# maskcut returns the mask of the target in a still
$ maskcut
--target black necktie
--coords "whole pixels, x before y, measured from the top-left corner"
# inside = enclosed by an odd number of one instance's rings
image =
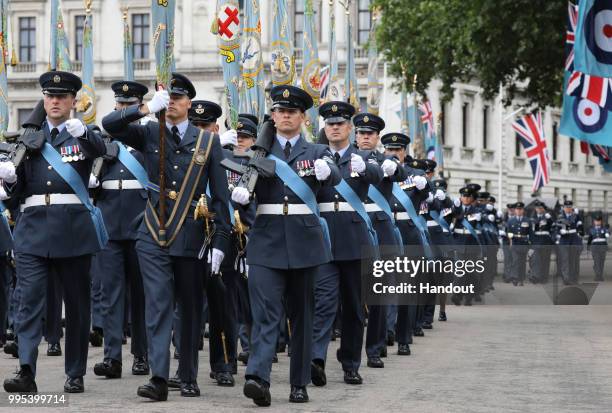
[[[334,155],[335,163],[338,164],[341,157],[339,153],[337,151]]]
[[[52,142],[54,140],[59,133],[59,130],[57,128],[53,128],[50,133],[51,135]]]
[[[172,126],[171,131],[172,131],[172,135],[174,140],[177,145],[180,144],[181,139],[180,138],[178,128],[177,126]]]
[[[284,155],[286,159],[288,159],[290,155],[292,146],[291,145],[291,144],[288,140],[284,148]]]

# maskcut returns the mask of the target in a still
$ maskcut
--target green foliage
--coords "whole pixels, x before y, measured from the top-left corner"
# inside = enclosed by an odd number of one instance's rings
[[[518,93],[530,103],[540,106],[559,105],[562,91],[567,5],[566,1],[501,0],[373,0],[373,6],[382,10],[382,18],[376,33],[378,47],[390,64],[388,71],[411,91],[414,74],[418,74],[416,88],[423,95],[431,80],[436,78],[442,81],[442,99],[446,101],[452,99],[453,83],[477,80],[482,88],[485,99],[491,99],[498,93],[500,82],[506,89],[507,103]]]

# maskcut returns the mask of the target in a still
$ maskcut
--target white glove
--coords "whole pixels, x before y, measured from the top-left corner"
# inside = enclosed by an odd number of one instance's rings
[[[366,166],[365,162],[361,156],[353,153],[352,155],[351,153],[351,160],[350,164],[351,172],[357,173],[361,173],[365,171],[366,167]]]
[[[495,222],[495,215],[491,214],[490,215],[489,213],[488,218],[490,222]]]
[[[99,186],[99,182],[97,178],[92,174],[90,174],[88,186],[88,188],[96,188]]]
[[[231,199],[235,202],[242,205],[245,205],[249,203],[250,196],[249,192],[246,188],[242,187],[235,187],[232,192],[231,195]]]
[[[11,184],[17,181],[17,177],[15,171],[15,165],[10,161],[0,162],[0,179],[4,180],[7,183]]]
[[[427,179],[422,176],[415,176],[413,180],[418,190],[421,190],[425,188],[427,184]]]
[[[480,221],[482,219],[482,215],[479,211],[478,213],[475,213],[474,216],[477,221]]]
[[[567,234],[567,230],[565,229],[561,229],[560,232],[561,235],[565,235]]]
[[[574,212],[577,216],[579,213],[579,209],[578,208],[574,208]]]
[[[85,135],[86,129],[83,123],[78,119],[70,119],[66,121],[66,129],[67,131],[71,136],[79,138]]]
[[[6,200],[10,198],[6,192],[3,186],[0,183],[0,201],[2,201]]]
[[[493,205],[491,204],[487,204],[486,206],[486,210],[488,211],[492,211],[493,209]]]
[[[432,192],[429,192],[428,194],[427,203],[431,204],[433,202],[434,198],[434,196]]]
[[[502,212],[501,211],[497,211],[497,218],[501,219],[503,216]]]
[[[162,110],[167,108],[169,104],[170,97],[167,90],[159,90],[155,92],[155,93],[152,99],[146,104],[148,109],[150,113],[156,113]]]
[[[325,160],[321,159],[317,159],[314,163],[315,173],[316,179],[320,181],[324,181],[325,180],[330,176],[331,172],[331,170],[329,166]],[[365,167],[365,162],[364,164],[364,169]],[[352,161],[351,159],[351,163],[352,165]]]
[[[236,146],[237,146],[237,131],[233,129],[230,129],[221,134],[220,139],[221,146],[231,145]]]
[[[502,236],[506,236],[506,232],[502,230],[499,230],[499,235]]]
[[[607,232],[605,235],[605,238],[609,238],[610,236],[609,232],[608,234]]]
[[[550,219],[551,217],[552,216],[548,213],[547,213],[543,216],[547,219]]]
[[[435,195],[436,199],[440,200],[441,201],[445,200],[446,196],[445,192],[439,189],[437,189]]]
[[[386,176],[393,176],[395,173],[397,169],[397,163],[389,159],[386,159],[381,165],[381,167]]]
[[[461,201],[457,198],[456,197],[453,201],[454,206],[458,208],[459,207],[461,206]]]
[[[224,252],[218,249],[214,248],[212,248],[211,252],[208,257],[208,263],[211,264],[211,268],[212,274],[218,274],[220,269],[221,264],[224,258]]]

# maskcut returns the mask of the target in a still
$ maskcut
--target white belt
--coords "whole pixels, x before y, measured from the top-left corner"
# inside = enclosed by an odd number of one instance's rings
[[[435,227],[440,225],[435,221],[427,221],[427,227]]]
[[[138,180],[108,180],[102,182],[102,189],[112,190],[133,189],[143,189],[143,187]]]
[[[79,198],[74,194],[44,194],[42,195],[33,195],[26,198],[23,204],[21,204],[20,209],[21,212],[30,207],[46,205],[71,204],[82,204]]]
[[[571,229],[567,231],[567,233],[572,234],[572,233],[576,233],[578,231],[575,229]]]
[[[303,215],[312,214],[312,212],[308,206],[304,204],[261,204],[257,206],[256,215]]]
[[[399,221],[406,220],[411,221],[411,219],[408,214],[407,212],[397,212],[395,216],[395,219]]]
[[[515,234],[510,233],[512,234],[512,238],[526,238],[528,237],[527,235]]]
[[[369,204],[364,204],[366,212],[378,212],[383,210],[375,203],[367,203]]]
[[[534,234],[537,235],[550,235],[550,232],[548,231],[535,231]]]
[[[591,241],[593,242],[607,242],[607,239],[605,238],[596,238]]]
[[[457,228],[453,230],[454,233],[461,234],[471,234],[469,230],[467,229],[466,229]]]
[[[354,208],[347,202],[327,202],[323,203],[319,203],[320,212],[355,212]]]

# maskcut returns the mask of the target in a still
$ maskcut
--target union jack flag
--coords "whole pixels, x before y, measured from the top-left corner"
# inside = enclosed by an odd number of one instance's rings
[[[435,131],[434,126],[434,119],[433,112],[430,101],[426,101],[419,104],[419,109],[421,113],[421,120],[422,124],[426,127],[426,134],[428,138],[432,137]]]
[[[541,113],[537,112],[536,114],[531,114],[524,116],[513,123],[512,126],[516,132],[520,142],[523,146],[531,167],[534,178],[532,192],[535,192],[545,185],[549,183],[550,177],[550,159],[546,139],[543,132],[543,125]]]
[[[569,71],[573,71],[574,53],[575,32],[576,30],[578,19],[578,6],[570,2],[568,4],[568,28],[566,34],[566,46],[567,54],[565,66],[565,70]]]

